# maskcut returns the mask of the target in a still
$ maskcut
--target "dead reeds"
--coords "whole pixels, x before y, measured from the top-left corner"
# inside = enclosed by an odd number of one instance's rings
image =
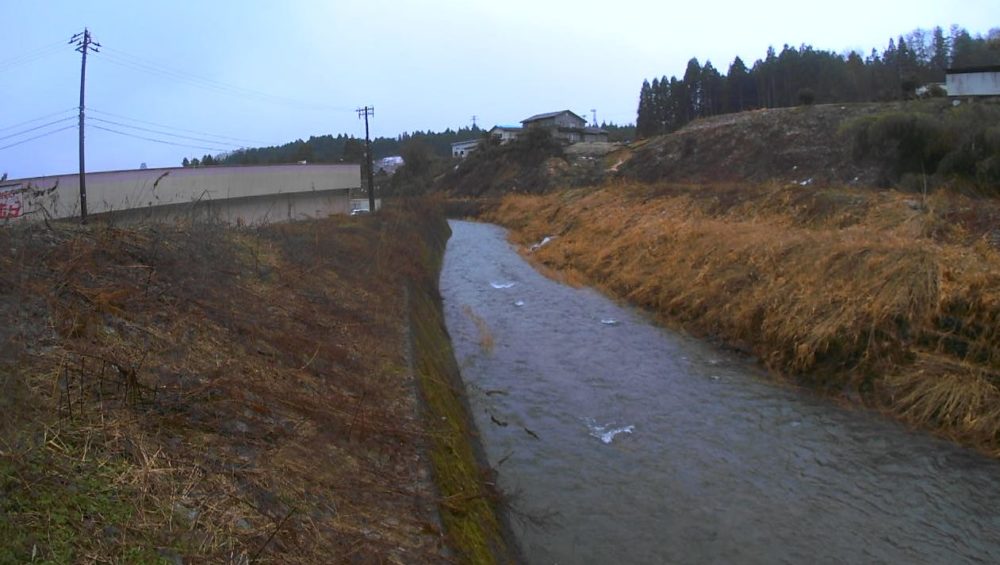
[[[1000,206],[994,201],[975,201],[948,194],[934,194],[925,205],[908,195],[847,189],[765,185],[742,188],[732,186],[612,185],[604,188],[562,192],[544,196],[509,196],[490,217],[516,230],[514,237],[526,246],[546,236],[560,236],[530,256],[550,268],[581,273],[592,283],[655,313],[669,323],[752,352],[776,372],[832,393],[854,392],[912,422],[956,436],[990,451],[1000,450],[1000,426],[994,401],[1000,370],[1000,254],[982,236],[1000,217]],[[922,362],[928,355],[948,359],[947,364]]]

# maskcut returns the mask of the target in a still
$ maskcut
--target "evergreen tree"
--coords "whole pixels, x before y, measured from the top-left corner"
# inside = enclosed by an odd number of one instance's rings
[[[730,65],[725,83],[725,102],[723,112],[737,112],[742,111],[748,108],[748,96],[747,87],[749,80],[749,75],[748,70],[741,58],[737,56]]]
[[[869,75],[864,61],[857,52],[852,51],[848,56],[846,63],[846,68],[847,80],[845,101],[852,102],[857,102],[871,99],[871,93]]]
[[[722,76],[714,67],[709,60],[706,62],[700,73],[702,100],[702,115],[710,116],[723,113],[725,90],[725,80]]]
[[[758,60],[754,65],[752,72],[756,79],[758,95],[762,106],[770,108],[777,106],[776,79],[777,56],[773,47],[769,46],[764,60]]]
[[[975,48],[973,39],[965,29],[953,26],[951,30],[951,67],[958,68],[972,66],[975,64]]]
[[[664,75],[660,80],[658,88],[654,94],[657,106],[658,126],[661,133],[674,131],[680,127],[679,120],[677,114],[677,107],[676,98],[679,94],[679,89],[678,82],[675,77],[668,78]]]
[[[340,160],[350,163],[361,163],[364,159],[364,153],[365,149],[364,144],[361,140],[352,137],[343,140],[343,148],[341,154]]]
[[[683,104],[680,117],[681,125],[685,124],[699,116],[701,111],[702,99],[701,70],[701,65],[695,57],[688,61],[684,76],[681,85]]]
[[[949,64],[949,47],[948,42],[941,27],[939,26],[933,29],[932,33],[931,66],[934,71],[934,80],[941,83],[944,79],[945,72]]]
[[[656,117],[654,114],[653,89],[649,81],[644,79],[640,92],[636,123],[636,133],[638,137],[643,138],[657,134]],[[658,80],[654,78],[654,83],[658,85]]]

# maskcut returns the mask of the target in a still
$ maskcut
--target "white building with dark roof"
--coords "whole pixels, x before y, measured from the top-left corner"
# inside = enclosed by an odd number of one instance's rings
[[[478,148],[481,140],[478,138],[476,139],[468,140],[451,143],[452,153],[452,158],[464,158],[474,151]]]
[[[949,97],[1000,97],[1000,65],[952,69],[946,70],[946,87]]]

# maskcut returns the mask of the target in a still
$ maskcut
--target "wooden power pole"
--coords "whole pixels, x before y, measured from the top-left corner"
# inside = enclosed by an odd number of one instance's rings
[[[374,116],[374,107],[365,106],[365,107],[357,109],[359,119],[363,117],[365,121],[365,129],[366,135],[365,140],[366,152],[367,180],[368,184],[369,210],[370,213],[376,213],[375,204],[373,174],[373,158],[371,148],[369,133],[369,116]]]
[[[83,32],[75,34],[68,43],[76,45],[76,50],[82,54],[79,112],[79,175],[80,197],[81,223],[86,224],[87,220],[87,211],[85,165],[85,137],[84,133],[85,119],[85,83],[87,55],[88,51],[99,52],[100,44],[93,40],[87,28]]]

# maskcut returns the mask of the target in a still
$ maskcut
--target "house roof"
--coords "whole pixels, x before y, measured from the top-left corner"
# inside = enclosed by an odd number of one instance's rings
[[[1000,65],[991,65],[987,66],[982,66],[958,68],[951,68],[946,70],[946,74],[960,74],[983,73],[1000,72]]]
[[[476,138],[476,139],[465,140],[451,143],[451,146],[454,148],[463,146],[467,146],[479,143],[480,139]]]
[[[524,124],[531,122],[555,117],[564,114],[569,114],[582,121],[586,122],[586,120],[580,116],[571,111],[567,110],[552,112],[534,115],[522,121],[521,123]]]
[[[507,131],[520,132],[523,128],[519,126],[505,125],[495,125],[490,131],[498,130]]]

